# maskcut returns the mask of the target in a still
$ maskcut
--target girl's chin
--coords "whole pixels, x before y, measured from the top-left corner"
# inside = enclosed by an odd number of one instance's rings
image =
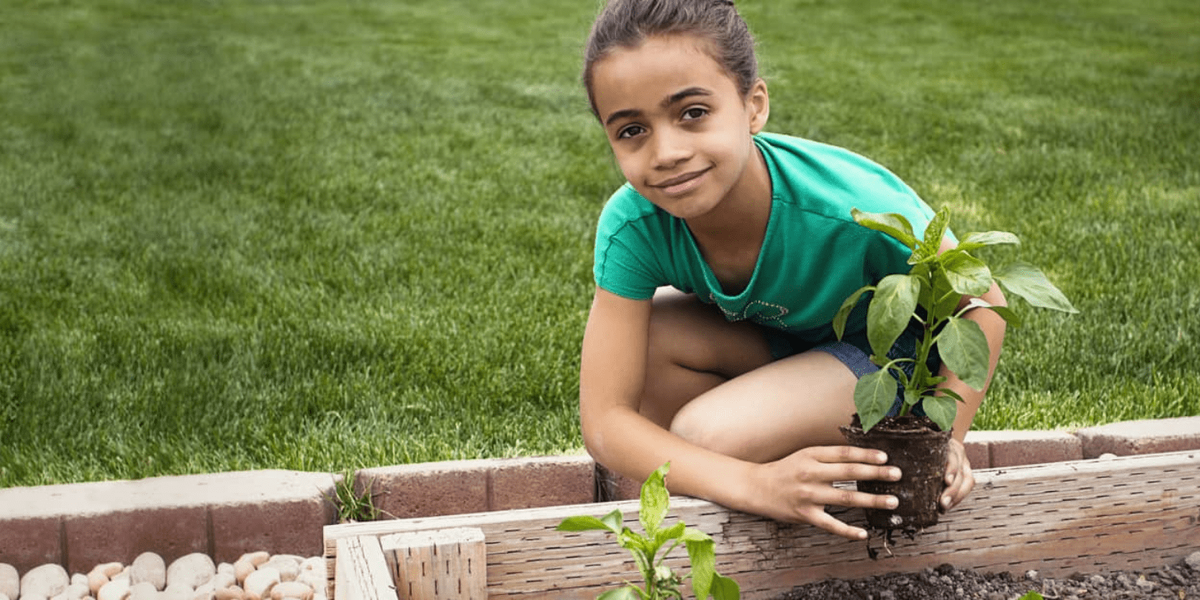
[[[662,204],[658,206],[675,217],[686,220],[699,218],[709,214],[715,207],[715,203],[704,202],[697,199],[690,199],[688,200]]]

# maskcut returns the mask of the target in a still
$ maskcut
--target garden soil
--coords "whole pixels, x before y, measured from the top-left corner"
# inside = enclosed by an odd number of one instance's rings
[[[1019,575],[1004,573],[993,574],[961,569],[948,565],[915,573],[895,573],[854,580],[828,580],[797,587],[774,600],[1015,600],[1034,590],[1049,600],[1200,600],[1200,552],[1196,552],[1185,561],[1155,569],[1075,575],[1065,579],[1043,578],[1035,570]]]

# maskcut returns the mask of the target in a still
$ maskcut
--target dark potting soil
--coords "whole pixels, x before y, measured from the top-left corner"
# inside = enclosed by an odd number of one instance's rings
[[[1039,592],[1046,600],[1163,600],[1200,599],[1200,571],[1188,565],[1200,566],[1200,551],[1186,561],[1156,569],[1137,571],[1120,571],[1092,574],[1081,574],[1063,579],[1043,578],[1034,571],[1018,575],[1006,573],[981,573],[948,565],[926,569],[918,573],[895,573],[853,580],[832,579],[800,586],[780,596],[774,600],[1016,600],[1031,591]]]
[[[888,455],[888,464],[900,468],[904,476],[898,481],[858,481],[855,486],[859,491],[881,495],[893,495],[900,499],[900,507],[894,510],[869,509],[864,511],[870,528],[888,530],[923,529],[937,524],[940,515],[938,500],[945,486],[944,477],[947,450],[950,433],[940,431],[929,417],[919,416],[885,417],[868,432],[862,430],[859,416],[855,414],[849,427],[840,428],[848,443],[855,446],[882,450]]]

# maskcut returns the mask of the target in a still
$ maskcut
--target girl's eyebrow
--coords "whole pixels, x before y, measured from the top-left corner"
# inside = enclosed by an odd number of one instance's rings
[[[713,95],[711,91],[705,88],[694,86],[677,92],[671,95],[662,102],[661,106],[665,108],[690,97],[697,96],[708,96]]]
[[[711,96],[713,92],[705,88],[697,86],[693,86],[674,93],[665,98],[661,103],[661,108],[666,108],[685,99],[696,96]],[[605,125],[607,126],[620,119],[640,116],[642,111],[635,109],[623,109],[611,113],[605,121]]]

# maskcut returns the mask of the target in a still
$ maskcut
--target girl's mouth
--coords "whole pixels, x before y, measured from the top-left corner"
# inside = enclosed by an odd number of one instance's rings
[[[661,182],[652,186],[661,190],[667,195],[677,195],[685,193],[693,189],[699,185],[702,178],[709,170],[709,168],[699,170],[687,173],[681,175]]]

